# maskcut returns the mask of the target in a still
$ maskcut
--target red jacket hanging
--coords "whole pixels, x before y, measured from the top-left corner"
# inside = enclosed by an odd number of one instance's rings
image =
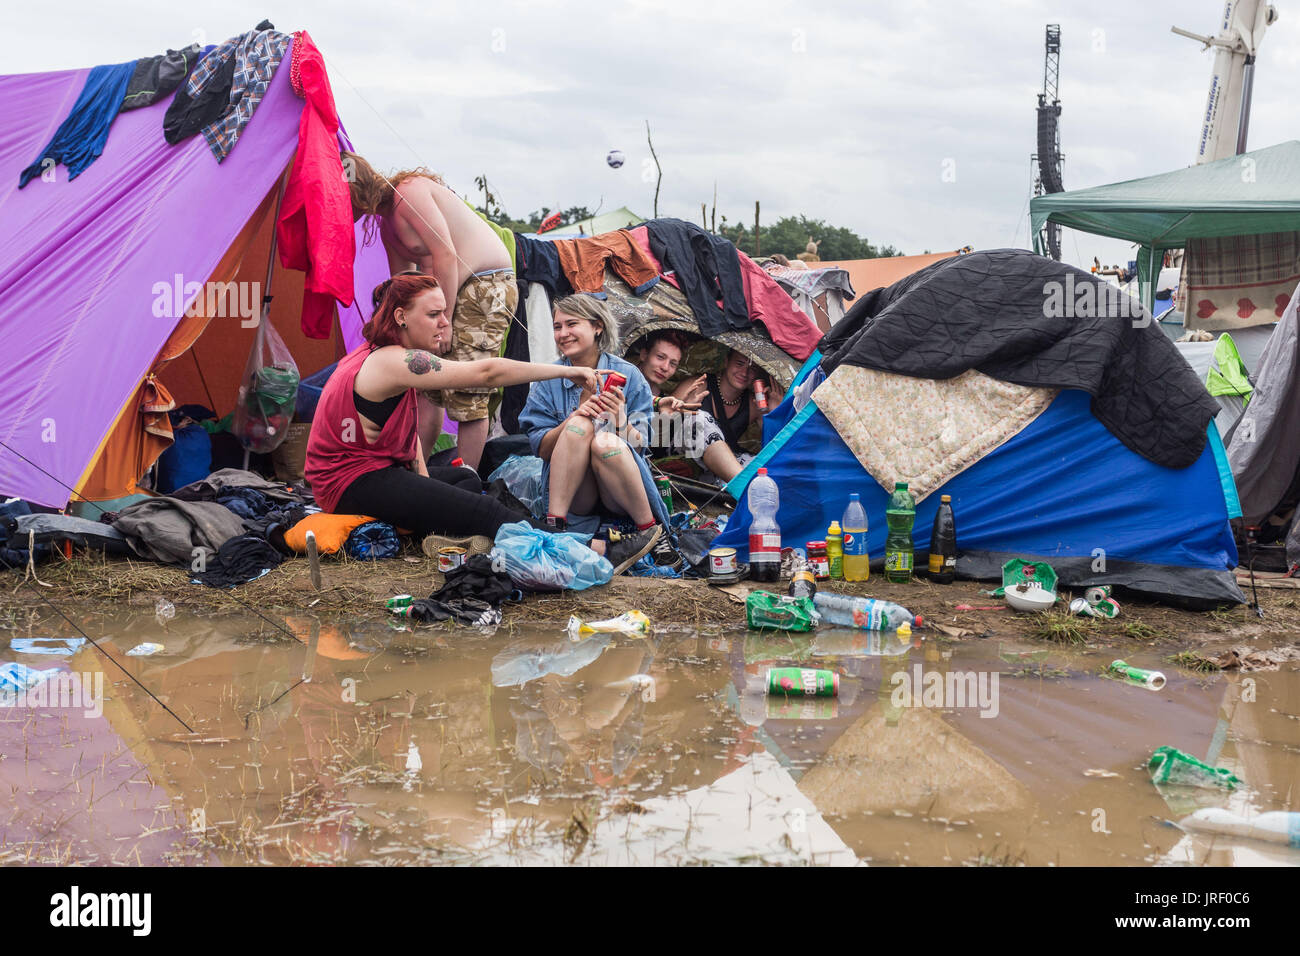
[[[306,273],[301,324],[305,335],[320,339],[330,335],[336,300],[348,307],[354,300],[353,277],[355,238],[350,197],[339,154],[338,137],[339,121],[323,59],[306,31],[295,33],[290,63],[290,77],[293,91],[306,100],[300,120],[298,147],[283,198],[277,229],[280,264]]]

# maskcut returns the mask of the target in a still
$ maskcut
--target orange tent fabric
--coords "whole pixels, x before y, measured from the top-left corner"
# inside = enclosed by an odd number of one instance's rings
[[[859,296],[874,289],[885,287],[934,263],[959,254],[955,251],[932,254],[838,261],[821,261],[808,263],[810,270],[830,267],[843,269],[849,272],[851,283],[855,292]]]

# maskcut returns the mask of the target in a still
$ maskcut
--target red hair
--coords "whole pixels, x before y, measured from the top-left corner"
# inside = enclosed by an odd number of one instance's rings
[[[402,274],[385,281],[374,291],[383,296],[369,321],[363,326],[362,335],[372,346],[377,347],[400,344],[400,330],[395,315],[397,309],[410,310],[417,297],[430,290],[440,288],[439,284],[433,276],[416,274]]]

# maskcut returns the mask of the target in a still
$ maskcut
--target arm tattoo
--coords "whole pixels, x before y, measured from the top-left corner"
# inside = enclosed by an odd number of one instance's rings
[[[441,365],[438,359],[426,351],[407,349],[405,355],[405,361],[409,370],[412,374],[419,375],[440,371]]]

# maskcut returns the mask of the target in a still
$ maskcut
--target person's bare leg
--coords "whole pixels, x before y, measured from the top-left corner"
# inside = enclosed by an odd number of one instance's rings
[[[488,419],[484,418],[475,421],[458,423],[458,437],[457,448],[458,454],[468,466],[477,469],[481,458],[488,433]]]
[[[646,494],[632,449],[619,436],[609,433],[600,433],[593,438],[590,449],[590,462],[603,500],[623,511],[639,526],[654,522],[655,518]]]
[[[741,465],[726,443],[718,440],[706,448],[701,459],[708,470],[725,482],[728,482],[743,469]]]
[[[444,418],[444,412],[442,407],[432,401],[422,393],[417,393],[417,428],[422,447],[425,453],[426,457],[431,454],[435,443],[442,430]]]
[[[594,422],[589,418],[574,414],[566,420],[551,453],[549,476],[549,513],[562,516],[572,510],[578,491],[590,474],[591,446],[595,430]]]

